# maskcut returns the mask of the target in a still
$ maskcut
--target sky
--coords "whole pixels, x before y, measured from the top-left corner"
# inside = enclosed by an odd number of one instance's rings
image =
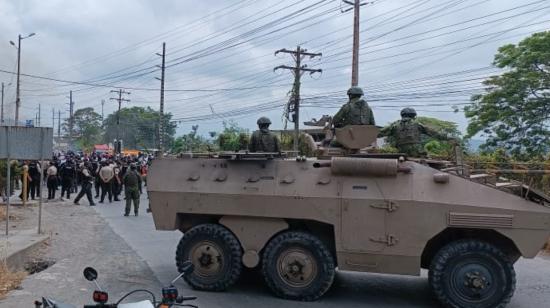
[[[35,119],[40,106],[42,126],[52,126],[52,111],[57,115],[60,109],[63,119],[68,116],[69,91],[73,91],[74,110],[91,106],[99,113],[110,114],[118,107],[112,92],[121,88],[130,93],[122,107],[141,106],[159,110],[160,90],[160,71],[162,43],[166,42],[165,112],[171,113],[178,126],[177,134],[184,134],[198,123],[200,135],[222,130],[224,121],[233,121],[253,131],[257,117],[267,116],[273,121],[272,129],[282,129],[285,124],[283,115],[293,81],[292,72],[273,69],[279,65],[294,65],[292,57],[284,53],[274,54],[279,48],[296,49],[298,45],[312,53],[322,53],[321,57],[302,59],[307,68],[322,69],[322,73],[304,74],[301,80],[301,122],[327,114],[334,114],[346,100],[345,94],[351,83],[353,14],[348,5],[336,0],[227,0],[205,1],[175,0],[154,1],[150,0],[47,0],[0,0],[0,82],[5,82],[5,119],[13,119],[15,112],[15,78],[17,51],[9,42],[32,33],[37,34],[22,40],[21,72],[32,76],[21,76],[21,119]],[[399,109],[409,106],[416,108],[419,114],[456,122],[463,132],[468,124],[461,109],[469,103],[471,95],[483,92],[482,80],[499,72],[490,65],[499,46],[516,43],[533,33],[547,30],[550,25],[550,0],[372,0],[361,7],[359,84],[366,91],[366,100],[373,109],[377,124],[384,125],[399,118]]]

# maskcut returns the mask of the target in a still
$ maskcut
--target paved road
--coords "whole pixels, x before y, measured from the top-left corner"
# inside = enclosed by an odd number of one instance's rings
[[[261,276],[256,272],[251,271],[244,276],[239,283],[228,292],[220,293],[199,292],[192,290],[181,280],[177,285],[187,294],[199,296],[198,304],[202,307],[320,307],[430,307],[437,306],[431,298],[425,272],[422,277],[411,277],[342,272],[338,273],[335,283],[329,292],[318,302],[306,303],[282,300],[273,297],[265,286]],[[123,217],[123,202],[99,205],[95,208],[119,236],[123,238],[146,262],[161,282],[168,282],[177,275],[174,260],[176,246],[181,234],[177,232],[155,231],[151,215],[146,213],[147,201],[144,193],[141,202],[140,216]],[[521,259],[516,265],[518,282],[515,295],[509,307],[547,307],[550,300],[550,260],[542,258],[531,260]]]

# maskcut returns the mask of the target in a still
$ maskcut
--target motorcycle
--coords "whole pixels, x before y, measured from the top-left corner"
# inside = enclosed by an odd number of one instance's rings
[[[85,278],[95,284],[96,289],[93,293],[93,299],[96,304],[88,305],[84,305],[84,308],[161,308],[184,307],[199,308],[194,304],[183,303],[197,299],[193,296],[183,296],[179,295],[178,290],[174,285],[175,282],[185,275],[192,273],[194,269],[193,265],[189,260],[183,264],[183,272],[171,281],[170,285],[162,288],[162,299],[158,302],[153,292],[145,289],[137,289],[127,293],[114,303],[108,304],[109,297],[107,292],[102,289],[97,281],[98,273],[94,268],[90,267],[85,268],[83,273]],[[41,301],[35,301],[35,308],[76,308],[75,305],[63,303],[51,298],[43,297]],[[126,298],[135,293],[147,293],[152,299],[138,302],[128,303],[122,303]]]

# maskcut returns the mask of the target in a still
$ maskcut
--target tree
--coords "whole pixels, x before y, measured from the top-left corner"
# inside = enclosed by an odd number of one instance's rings
[[[465,114],[469,121],[467,132],[467,138],[479,134],[487,138],[481,149],[490,152],[498,148],[502,148],[516,158],[543,157],[550,149],[550,132],[548,128],[550,113],[550,32],[540,32],[526,38],[517,45],[510,44],[501,47],[495,55],[493,65],[507,70],[500,75],[491,77],[484,81],[486,93],[472,96],[473,105],[465,108]]]
[[[191,132],[185,135],[176,138],[173,143],[172,150],[173,153],[192,152],[208,152],[213,151],[214,146],[211,142],[202,136],[198,135],[197,132],[199,125],[193,125]]]
[[[122,108],[120,111],[120,122],[117,126],[117,112],[108,115],[104,122],[105,133],[104,138],[104,142],[112,142],[119,137],[123,142],[123,146],[128,149],[149,148],[157,148],[159,137],[158,127],[159,119],[159,112],[149,107],[145,108],[141,107],[134,107],[130,108]],[[169,113],[164,113],[164,148],[171,148],[174,139],[176,124],[170,121],[173,116]]]
[[[76,110],[73,116],[74,121],[73,124],[73,137],[75,137],[77,146],[82,149],[89,149],[93,147],[93,145],[101,141],[103,132],[101,122],[101,116],[90,107]],[[64,121],[63,127],[64,131],[69,132],[69,118]]]
[[[249,138],[249,134],[248,130],[243,128],[239,127],[237,123],[233,121],[225,122],[224,120],[223,124],[224,128],[223,132],[218,135],[217,142],[219,146],[221,151],[234,151],[245,150],[248,148]]]

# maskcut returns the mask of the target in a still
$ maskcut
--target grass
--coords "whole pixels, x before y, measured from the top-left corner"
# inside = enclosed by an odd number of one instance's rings
[[[9,270],[5,262],[0,261],[0,299],[4,299],[8,293],[10,291],[18,288],[23,280],[27,274],[26,272],[13,272]]]
[[[9,291],[13,290],[19,287],[21,283],[28,273],[25,272],[12,272],[6,265],[5,261],[1,260],[3,258],[0,257],[0,299],[4,299]],[[0,221],[6,221],[6,207],[0,207]],[[10,220],[17,218],[11,212],[10,214]]]

